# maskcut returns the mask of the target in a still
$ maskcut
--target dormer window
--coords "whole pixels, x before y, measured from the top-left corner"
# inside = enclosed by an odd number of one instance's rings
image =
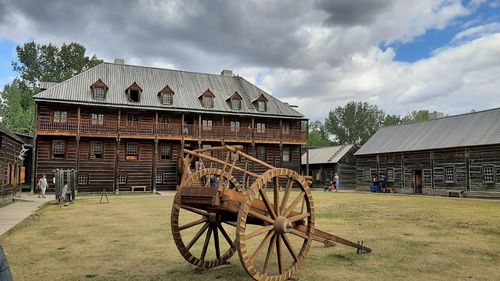
[[[174,93],[171,88],[167,85],[166,87],[161,90],[158,94],[158,95],[160,98],[160,102],[165,105],[172,105],[173,103],[173,97]]]
[[[208,88],[203,94],[198,97],[201,98],[202,106],[205,108],[213,108],[214,106],[214,98],[215,96]]]
[[[268,100],[267,99],[264,95],[265,94],[261,94],[261,95],[252,101],[255,104],[257,111],[262,112],[266,112],[267,110],[267,104]]]
[[[238,92],[236,92],[232,95],[227,99],[225,99],[230,101],[230,105],[232,110],[241,110],[242,97],[240,96]]]
[[[90,86],[92,93],[92,98],[95,100],[105,100],[106,98],[106,93],[108,89],[107,85],[100,79],[98,79],[95,83]]]
[[[130,102],[139,103],[140,101],[140,96],[142,92],[142,89],[134,82],[130,87],[126,89],[126,91],[128,98]]]

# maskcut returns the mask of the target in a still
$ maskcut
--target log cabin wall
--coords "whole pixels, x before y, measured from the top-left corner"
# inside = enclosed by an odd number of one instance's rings
[[[388,188],[394,188],[395,192],[415,193],[414,178],[414,171],[422,171],[422,194],[446,195],[448,190],[454,190],[459,189],[468,191],[472,195],[487,195],[491,193],[500,192],[500,145],[494,146],[483,146],[464,148],[445,149],[429,151],[357,156],[357,190],[367,190],[371,184],[371,178],[379,174],[394,175],[388,179]]]
[[[12,199],[13,192],[19,192],[18,185],[24,183],[25,176],[22,161],[18,159],[19,153],[22,147],[22,143],[0,132],[0,201]]]

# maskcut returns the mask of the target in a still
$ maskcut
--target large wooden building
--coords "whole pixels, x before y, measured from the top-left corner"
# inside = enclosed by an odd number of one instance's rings
[[[355,189],[356,185],[356,161],[354,154],[357,148],[356,145],[349,145],[331,146],[325,147],[311,148],[302,154],[302,171],[306,171],[309,170],[309,175],[313,176],[313,184],[316,186],[322,186],[333,178],[337,173],[341,184],[341,189]]]
[[[14,195],[21,190],[20,185],[24,183],[25,179],[25,169],[23,159],[18,158],[23,150],[23,140],[13,133],[8,130],[4,125],[0,123],[0,201],[12,199]]]
[[[307,141],[307,135],[303,128],[304,117],[289,105],[276,99],[241,77],[233,75],[231,71],[225,70],[219,75],[128,65],[116,63],[103,63],[61,83],[52,85],[35,96],[36,108],[36,178],[45,174],[51,179],[54,169],[78,169],[79,191],[128,190],[133,186],[146,186],[146,190],[176,189],[179,169],[177,160],[183,148],[193,149],[228,144],[243,145],[245,152],[276,166],[300,170],[301,148]]]
[[[468,196],[480,195],[500,196],[500,108],[441,118],[423,122],[382,128],[373,136],[356,152],[358,171],[358,189],[369,189],[371,179],[377,175],[384,174],[388,177],[388,187],[398,192],[411,193],[438,194],[444,195],[453,190],[464,190]]]

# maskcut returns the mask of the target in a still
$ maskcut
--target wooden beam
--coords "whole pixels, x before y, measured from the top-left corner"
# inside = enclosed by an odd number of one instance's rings
[[[156,193],[156,180],[157,170],[158,152],[158,139],[155,139],[154,144],[153,156],[152,163],[152,185],[153,193]]]
[[[114,180],[115,186],[114,184],[115,189],[115,193],[119,193],[118,173],[118,169],[119,155],[120,141],[118,137],[116,140],[115,146],[115,150],[114,169]]]

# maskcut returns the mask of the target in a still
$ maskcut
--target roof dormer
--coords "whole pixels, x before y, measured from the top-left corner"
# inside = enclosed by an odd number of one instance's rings
[[[203,108],[213,108],[214,106],[214,100],[215,96],[210,89],[207,89],[205,92],[198,97],[200,100]]]
[[[135,81],[133,84],[128,87],[125,91],[127,95],[129,101],[132,102],[138,103],[140,102],[140,98],[142,91],[142,90]]]
[[[95,100],[104,100],[106,99],[106,95],[108,88],[108,86],[100,79],[97,80],[97,81],[90,86],[92,94],[92,98]]]
[[[167,84],[158,94],[161,103],[165,105],[172,105],[173,103],[173,98],[174,92]]]
[[[236,110],[241,110],[242,98],[240,94],[236,91],[225,100],[228,101],[230,105],[231,109]]]
[[[260,94],[257,98],[255,98],[252,102],[255,106],[259,112],[266,112],[267,110],[267,106],[268,100],[265,96],[264,94]]]

